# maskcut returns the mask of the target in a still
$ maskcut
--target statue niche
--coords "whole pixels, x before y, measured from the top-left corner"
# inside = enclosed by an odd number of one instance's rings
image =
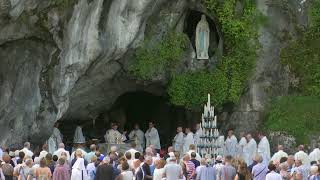
[[[210,33],[209,25],[206,19],[206,16],[202,14],[201,19],[197,25],[196,30],[196,34],[195,43],[196,47],[197,59],[201,60],[205,59],[209,59],[208,50],[209,47]]]

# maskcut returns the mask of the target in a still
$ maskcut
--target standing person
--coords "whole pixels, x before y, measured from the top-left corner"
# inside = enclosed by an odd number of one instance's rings
[[[236,172],[236,170],[232,165],[232,159],[233,159],[231,155],[226,155],[228,156],[225,156],[224,162],[225,164],[223,168],[222,168],[218,177],[219,177],[219,180],[233,180],[235,178],[237,170]]]
[[[216,158],[216,163],[213,167],[215,168],[216,174],[216,179],[219,180],[220,180],[220,175],[222,170],[224,166],[222,162],[223,160],[222,156],[220,155],[219,154]]]
[[[13,179],[13,175],[14,169],[12,165],[10,164],[11,158],[8,154],[4,153],[2,157],[2,158],[4,162],[2,165],[2,171],[4,175],[6,180],[11,180]]]
[[[268,168],[263,162],[263,157],[259,154],[258,153],[255,157],[255,159],[257,162],[257,163],[254,167],[253,165],[252,172],[252,176],[253,180],[265,180],[266,176],[268,172]]]
[[[195,159],[199,161],[201,160],[201,156],[196,152],[196,146],[194,144],[190,144],[189,149],[190,150],[186,153],[191,157],[191,153],[194,153],[192,152],[196,153],[196,158]]]
[[[270,150],[270,146],[269,142],[267,138],[263,133],[259,133],[258,136],[258,137],[260,140],[259,144],[258,145],[258,153],[262,156],[263,160],[263,162],[266,166],[268,165],[271,158]]]
[[[307,167],[303,165],[302,160],[299,159],[295,159],[295,167],[292,175],[293,179],[298,180],[307,180],[308,178],[308,173],[309,169],[305,168]]]
[[[298,148],[298,150],[297,154],[296,152],[294,156],[295,160],[301,160],[303,165],[308,166],[309,169],[310,165],[310,162],[308,154],[304,152],[304,145],[299,145]]]
[[[288,155],[285,151],[284,153],[284,149],[283,145],[278,145],[278,152],[277,152],[272,156],[271,161],[273,161],[273,163],[280,162],[280,159],[284,157],[286,157],[287,159]]]
[[[186,136],[184,138],[183,143],[184,141],[183,148],[183,153],[186,153],[188,150],[190,145],[193,144],[194,144],[194,138],[193,134],[190,129],[191,128],[186,127],[188,128],[185,128],[185,132]]]
[[[134,176],[132,171],[130,170],[129,165],[125,160],[122,164],[121,162],[121,174],[115,179],[118,180],[133,180]]]
[[[28,158],[32,158],[33,154],[32,150],[31,152],[30,149],[31,146],[30,142],[25,142],[24,144],[24,148],[21,150],[19,151],[22,152],[20,151],[24,152],[25,156],[30,157]]]
[[[140,152],[143,152],[143,150],[145,146],[145,141],[144,132],[140,129],[139,124],[136,123],[134,126],[134,130],[131,131],[129,135],[129,137],[131,140],[135,140],[136,142],[135,141],[136,145],[136,149]]]
[[[320,159],[320,149],[319,148],[315,148],[309,155],[309,158],[310,162],[314,161],[318,162]]]
[[[240,162],[240,164],[239,164],[237,169],[237,173],[234,180],[251,180],[251,174],[248,170],[247,164],[244,162]]]
[[[47,167],[45,158],[42,158],[40,161],[40,167],[36,169],[35,175],[36,173],[36,179],[39,180],[50,180],[52,175],[51,172],[51,170]]]
[[[42,151],[40,153],[39,157],[40,159],[45,158],[48,153],[48,145],[46,144],[45,143],[42,147]]]
[[[174,156],[169,158],[169,162],[164,166],[164,175],[163,175],[166,179],[167,180],[177,180],[182,178],[182,169],[180,165],[178,163],[177,165],[176,156],[175,158]]]
[[[58,146],[58,150],[56,151],[55,151],[53,155],[57,155],[59,159],[60,159],[63,153],[67,154],[66,155],[67,160],[66,158],[67,162],[68,160],[68,164],[71,160],[69,151],[65,150],[65,146],[64,143],[60,143]]]
[[[60,158],[58,161],[58,164],[55,169],[53,175],[53,180],[70,180],[70,176],[69,169],[63,164],[65,164],[65,160],[64,158]]]
[[[204,167],[200,168],[198,174],[197,172],[196,180],[215,180],[216,178],[216,169],[214,167],[210,166],[211,160],[212,159],[207,159],[207,161],[205,161]]]
[[[159,159],[161,160],[157,160],[155,164],[156,165],[156,169],[154,170],[153,179],[154,180],[162,180],[164,172],[164,167],[166,163],[167,162],[163,159]]]
[[[89,163],[91,163],[91,159],[94,155],[95,157],[95,154],[97,150],[97,148],[95,144],[91,144],[90,147],[90,152],[85,155],[85,160]]]
[[[196,146],[197,145],[200,143],[200,136],[201,136],[203,132],[201,128],[200,123],[197,123],[195,128],[196,130],[195,136],[194,137]]]
[[[2,171],[1,164],[0,166],[0,180],[5,180],[5,177]],[[2,155],[1,153],[1,157],[2,159]],[[0,162],[1,162],[1,161],[0,160]]]
[[[247,140],[245,136],[245,133],[244,132],[240,132],[240,136],[241,138],[238,144],[238,146],[237,157],[238,157],[244,160],[245,159],[244,150],[244,149],[247,144]]]
[[[137,149],[136,142],[131,142],[131,148],[127,151],[126,152],[126,153],[130,153],[131,155],[131,160],[134,160],[135,158],[135,153],[140,151],[137,151]]]
[[[225,156],[231,155],[232,157],[236,157],[237,151],[237,146],[238,142],[237,139],[233,133],[233,130],[231,129],[229,130],[228,131],[228,136],[225,142]]]
[[[266,180],[282,180],[282,178],[280,174],[276,173],[276,166],[274,164],[270,163],[268,167],[269,171],[269,172],[266,176]]]
[[[94,155],[91,159],[90,163],[87,165],[88,176],[90,177],[90,180],[95,180],[96,172],[96,167],[97,163],[99,163],[96,155]]]
[[[33,162],[34,161],[30,158],[29,158],[27,159],[26,159],[24,164],[21,166],[20,167],[18,170],[19,176],[18,175],[18,180],[27,180],[27,178],[32,168]]]
[[[184,136],[182,127],[180,126],[178,127],[177,128],[177,133],[174,138],[173,141],[174,152],[175,151],[177,151],[181,153],[183,149],[184,140]]]
[[[105,141],[108,143],[114,144],[118,144],[121,143],[126,140],[126,137],[121,134],[118,130],[118,124],[116,123],[111,123],[111,129],[107,130],[105,135],[104,138],[105,136]]]
[[[152,165],[153,161],[151,156],[146,156],[145,161],[141,167],[140,165],[140,167],[136,174],[136,180],[152,180],[153,178],[152,173],[151,175],[150,166]]]
[[[149,147],[150,145],[154,145],[154,146],[159,154],[161,148],[159,135],[157,129],[153,126],[155,125],[154,122],[149,122],[149,128],[146,132],[145,134],[146,142],[146,147]]]
[[[194,166],[193,162],[190,161],[190,157],[187,153],[185,156],[184,154],[183,161],[183,162],[186,168],[187,175],[187,179],[190,180],[194,179],[194,177],[196,173],[195,168],[195,164]]]
[[[191,153],[191,157],[190,161],[193,162],[193,163],[195,166],[196,169],[199,165],[200,167],[200,163],[196,158],[196,153],[194,152]]]
[[[96,173],[96,180],[114,180],[115,178],[115,174],[114,169],[112,165],[111,163],[110,165],[110,159],[109,157],[105,157],[102,162],[97,168]]]
[[[89,180],[89,177],[88,177],[84,162],[84,159],[82,158],[78,158],[77,160],[72,167],[72,169],[71,180]]]
[[[58,130],[59,126],[59,122],[56,122],[54,126],[52,135],[50,137],[47,142],[48,146],[48,149],[49,153],[53,154],[58,148],[59,144],[63,142],[63,137],[59,129]]]
[[[249,132],[246,136],[247,142],[248,142],[245,146],[243,150],[244,152],[244,159],[247,164],[247,165],[251,165],[253,162],[253,157],[257,152],[257,144],[255,140],[253,139],[251,134]]]

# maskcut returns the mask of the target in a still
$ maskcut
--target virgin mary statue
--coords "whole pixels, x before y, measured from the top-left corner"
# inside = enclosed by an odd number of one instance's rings
[[[202,15],[201,19],[197,25],[196,30],[196,37],[195,41],[196,47],[197,59],[209,59],[208,51],[209,45],[209,41],[210,37],[209,36],[210,32],[209,25],[206,19],[206,15]]]

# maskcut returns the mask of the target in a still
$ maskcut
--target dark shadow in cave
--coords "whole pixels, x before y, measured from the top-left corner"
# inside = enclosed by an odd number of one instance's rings
[[[186,33],[192,43],[194,50],[196,50],[195,41],[196,32],[196,28],[198,23],[201,19],[201,17],[203,14],[202,12],[193,10],[189,10],[189,12],[187,13],[184,25],[184,33]],[[209,53],[209,57],[212,57],[215,53],[217,49],[219,42],[220,38],[218,33],[217,30],[215,23],[210,17],[206,16],[207,22],[209,23],[210,33],[210,43],[208,53]]]

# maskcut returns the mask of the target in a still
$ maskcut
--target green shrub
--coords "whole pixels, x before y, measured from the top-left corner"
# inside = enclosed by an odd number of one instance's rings
[[[281,52],[281,62],[286,65],[288,65],[290,70],[299,78],[299,84],[294,87],[295,90],[300,93],[306,95],[316,96],[320,96],[320,0],[316,0],[312,5],[311,14],[311,25],[304,31],[302,36],[298,39],[294,40],[285,48]]]
[[[288,133],[292,135],[297,139],[297,143],[308,143],[308,135],[315,133],[319,133],[320,125],[320,97],[304,96],[287,96],[285,97],[281,97],[277,99],[273,102],[269,112],[266,117],[266,121],[264,121],[264,128],[269,130],[278,131],[283,131]]]
[[[155,44],[152,44],[151,40],[146,40],[142,46],[136,50],[135,57],[135,61],[130,67],[130,71],[136,76],[141,79],[146,80],[150,80],[153,78],[163,74],[167,72],[171,73],[175,68],[182,56],[187,46],[188,42],[187,36],[185,34],[181,34],[172,32],[166,35],[162,40]]]
[[[259,49],[258,36],[258,28],[261,22],[261,14],[256,10],[254,2],[251,0],[244,0],[244,10],[241,16],[236,15],[235,8],[236,0],[221,1],[215,0],[206,0],[205,4],[212,14],[218,18],[222,30],[224,41],[224,52],[223,56],[215,69],[211,69],[206,72],[191,72],[178,75],[173,78],[168,90],[172,103],[178,105],[190,107],[198,107],[206,101],[206,94],[208,93],[212,94],[213,101],[216,106],[220,106],[225,103],[238,101],[246,86],[246,82],[251,74],[252,70],[255,65],[255,61]]]

